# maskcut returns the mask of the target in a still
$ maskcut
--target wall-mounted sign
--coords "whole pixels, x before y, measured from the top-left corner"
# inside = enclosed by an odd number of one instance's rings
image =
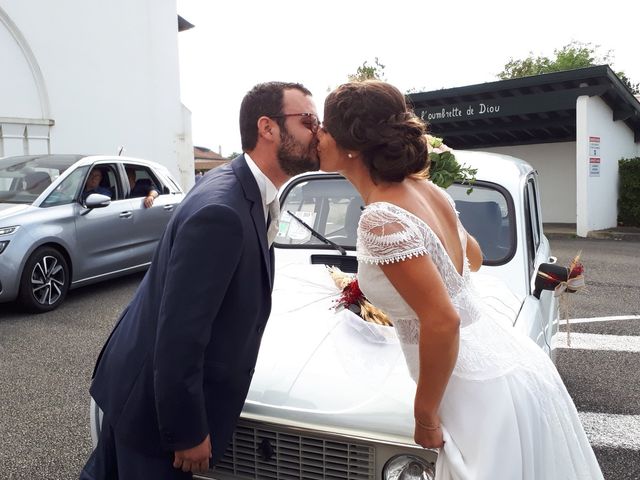
[[[532,114],[546,112],[555,112],[563,110],[575,110],[577,97],[584,95],[598,95],[602,93],[603,86],[590,86],[558,91],[516,96],[501,96],[492,98],[488,97],[484,100],[470,100],[465,102],[445,103],[438,99],[439,105],[429,105],[430,99],[421,99],[421,94],[410,94],[415,104],[415,113],[428,123],[446,123],[497,117]]]
[[[601,159],[598,157],[589,157],[589,176],[592,177],[599,177],[600,175],[600,171]]]
[[[589,139],[589,156],[592,157],[600,157],[600,137],[594,136],[590,136]]]

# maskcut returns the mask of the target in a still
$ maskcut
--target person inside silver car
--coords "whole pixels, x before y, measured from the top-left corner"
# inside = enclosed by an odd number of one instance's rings
[[[103,173],[102,169],[97,168],[93,168],[90,173],[86,182],[82,196],[83,202],[90,195],[95,193],[108,196],[111,199],[113,195],[111,190],[101,185],[103,177]]]
[[[126,172],[130,187],[130,193],[129,197],[132,198],[144,197],[144,204],[145,208],[149,208],[153,205],[155,198],[157,198],[159,194],[159,190],[150,179],[143,179],[137,180],[136,171],[134,167],[126,166]]]

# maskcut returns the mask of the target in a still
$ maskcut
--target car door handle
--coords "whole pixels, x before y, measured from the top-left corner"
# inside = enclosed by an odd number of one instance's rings
[[[132,212],[130,211],[124,211],[119,214],[120,219],[121,218],[131,218],[132,216]]]
[[[172,211],[174,207],[174,205],[172,204],[168,204],[163,206],[163,209],[167,211]]]

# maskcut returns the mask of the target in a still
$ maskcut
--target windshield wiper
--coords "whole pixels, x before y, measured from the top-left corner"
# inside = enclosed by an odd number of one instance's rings
[[[340,252],[341,254],[346,256],[347,254],[346,250],[343,247],[328,239],[321,234],[316,231],[304,221],[295,215],[289,210],[286,211],[290,215],[309,231],[312,235],[324,243],[331,246]]]

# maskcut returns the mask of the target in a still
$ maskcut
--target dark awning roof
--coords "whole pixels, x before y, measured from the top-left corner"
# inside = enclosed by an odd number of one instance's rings
[[[429,123],[431,133],[443,137],[448,146],[458,149],[569,141],[576,141],[576,100],[580,95],[600,96],[613,112],[613,121],[622,120],[634,133],[635,142],[640,142],[640,103],[609,67],[604,65],[579,69],[428,92],[408,94],[416,113]]]

